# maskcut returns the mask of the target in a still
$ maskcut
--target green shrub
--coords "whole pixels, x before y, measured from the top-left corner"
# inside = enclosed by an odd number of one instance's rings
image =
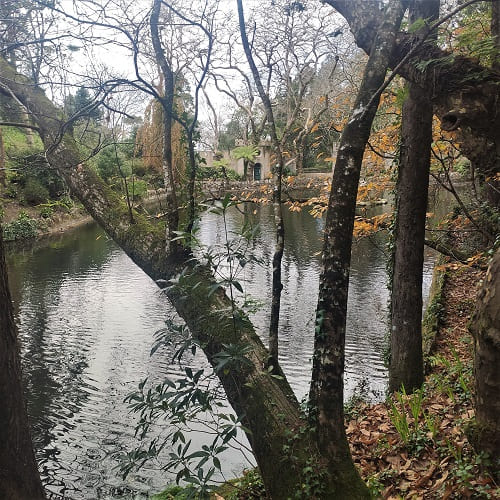
[[[133,183],[132,180],[128,179],[128,188],[131,195],[136,199],[141,199],[147,196],[147,184],[144,180],[134,179]]]
[[[37,221],[29,217],[29,215],[23,211],[19,213],[18,218],[14,221],[8,224],[4,224],[4,241],[14,241],[26,239],[30,239],[35,237],[37,233],[38,225]]]
[[[40,217],[45,219],[49,219],[54,213],[54,208],[49,204],[43,204],[45,205],[40,205],[39,210]]]
[[[11,185],[16,184],[24,190],[31,181],[35,181],[39,185],[43,186],[48,193],[45,199],[50,198],[56,198],[62,195],[65,191],[65,186],[64,182],[55,169],[48,165],[43,154],[30,151],[22,155],[16,157],[11,160],[15,171],[10,173],[9,178]]]
[[[191,488],[185,488],[180,486],[174,485],[175,486],[170,486],[162,492],[153,496],[153,500],[186,500],[193,496],[189,494],[193,492]]]
[[[139,177],[144,177],[147,173],[148,170],[144,164],[141,160],[136,159],[133,165],[132,170],[135,175]]]
[[[23,194],[25,199],[28,204],[34,205],[42,203],[47,201],[50,196],[49,191],[39,180],[35,179],[28,179],[23,189]]]
[[[221,167],[202,167],[197,170],[196,176],[199,180],[218,179],[223,179],[225,178],[223,170]],[[237,172],[232,169],[226,167],[225,170],[227,179],[232,180],[240,180],[241,176]]]

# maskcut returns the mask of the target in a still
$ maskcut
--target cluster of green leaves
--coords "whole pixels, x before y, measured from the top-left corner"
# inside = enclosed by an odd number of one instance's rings
[[[124,144],[112,145],[101,150],[94,160],[95,167],[100,177],[114,189],[119,192],[125,193],[125,183],[130,197],[134,199],[142,199],[147,196],[148,186],[157,184],[156,173],[153,177],[144,167],[142,159],[134,157],[134,153],[128,142]]]
[[[473,372],[472,362],[466,363],[462,362],[458,354],[454,348],[450,348],[454,359],[450,360],[443,356],[439,355],[430,357],[431,364],[435,366],[439,365],[444,367],[445,371],[445,375],[431,376],[431,383],[435,385],[440,392],[447,395],[453,402],[461,403],[470,402],[472,398]]]
[[[230,446],[242,446],[238,441],[238,433],[240,429],[247,431],[242,425],[240,419],[230,412],[223,398],[223,392],[217,377],[218,373],[228,374],[233,370],[240,370],[251,364],[247,357],[251,350],[247,345],[236,343],[223,344],[221,351],[214,356],[213,369],[203,368],[195,370],[185,364],[187,358],[196,355],[200,343],[192,338],[187,326],[169,317],[164,328],[155,333],[155,340],[151,350],[151,356],[161,350],[169,352],[173,361],[179,365],[181,372],[177,379],[168,378],[157,384],[152,384],[146,379],[125,399],[133,413],[138,415],[136,434],[142,442],[141,446],[123,455],[121,469],[124,476],[151,460],[161,460],[161,469],[176,472],[176,483],[182,482],[191,486],[182,492],[189,498],[204,498],[215,486],[215,479],[221,472],[221,462],[219,456]],[[234,328],[240,328],[243,317],[236,303],[236,293],[244,294],[244,289],[238,278],[239,271],[250,261],[256,260],[249,251],[249,245],[256,232],[255,228],[247,227],[229,237],[231,232],[227,229],[226,213],[235,203],[228,196],[208,209],[224,218],[225,241],[205,248],[194,234],[178,232],[176,239],[190,245],[203,265],[209,265],[217,279],[207,293],[212,295],[219,287],[225,287],[232,299],[231,311],[220,311],[227,318],[229,313]],[[206,429],[209,435],[213,436],[211,442],[195,449],[189,435],[193,426]],[[168,431],[160,436],[151,437],[158,421],[168,420]],[[182,293],[183,279],[182,275],[169,283],[169,287],[175,287],[177,292]]]
[[[408,450],[417,453],[424,449],[428,441],[427,432],[430,432],[434,438],[437,432],[437,424],[434,418],[423,410],[424,392],[424,388],[420,388],[410,395],[407,395],[404,386],[401,390],[395,394],[396,401],[389,399],[390,410],[389,414],[392,422]]]
[[[27,150],[22,153],[10,156],[8,175],[8,179],[10,187],[10,196],[19,198],[29,204],[34,205],[45,202],[50,199],[56,199],[61,196],[66,192],[66,187],[64,182],[55,170],[47,164],[43,154],[34,150]]]
[[[3,235],[4,241],[16,241],[34,238],[37,234],[39,224],[36,220],[31,218],[26,212],[22,211],[19,214],[17,219],[3,226]]]
[[[216,490],[216,493],[221,496],[226,500],[233,500],[256,499],[267,498],[263,482],[258,469],[251,469],[243,472],[242,477],[231,480],[224,484]]]
[[[73,207],[74,203],[72,199],[67,196],[60,198],[62,199],[49,201],[46,203],[42,203],[36,206],[39,210],[40,217],[46,219],[51,217],[57,211],[65,213],[69,213]]]

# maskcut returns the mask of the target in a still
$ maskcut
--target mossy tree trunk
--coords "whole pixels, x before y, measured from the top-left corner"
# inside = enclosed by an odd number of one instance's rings
[[[33,451],[23,391],[19,347],[16,327],[14,322],[12,302],[9,290],[3,242],[2,231],[0,226],[0,402],[0,497],[4,500],[36,500],[45,498]]]
[[[493,470],[498,472],[500,468],[500,331],[500,247],[492,259],[477,300],[475,312],[471,321],[470,329],[474,337],[474,361],[476,421],[477,427],[476,444],[479,449],[488,453],[492,459]]]
[[[429,95],[419,84],[407,83],[408,94],[403,105],[402,114],[400,157],[396,190],[396,215],[394,237],[391,304],[389,386],[391,391],[400,390],[403,385],[408,393],[421,386],[423,382],[422,321],[422,292],[423,260],[428,193],[432,130],[433,107]],[[414,23],[419,19],[433,21],[439,16],[440,0],[413,0],[410,7],[409,23]]]
[[[343,398],[343,384],[347,304],[353,228],[362,159],[380,97],[380,89],[384,82],[390,58],[405,7],[397,0],[387,3],[384,13],[384,22],[380,25],[373,48],[368,60],[352,113],[343,131],[332,180],[332,184],[324,230],[323,267],[320,279],[319,297],[317,306],[312,380],[310,392],[311,420],[317,431],[318,446],[323,456],[327,457],[331,474],[343,475],[352,485],[352,498],[366,494],[366,488],[354,469],[344,427]]]

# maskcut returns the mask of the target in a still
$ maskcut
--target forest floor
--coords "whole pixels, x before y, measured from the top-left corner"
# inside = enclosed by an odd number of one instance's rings
[[[479,284],[485,271],[465,266],[447,267],[442,296],[442,308],[438,312],[439,328],[434,349],[429,359],[426,380],[422,389],[413,395],[398,394],[381,404],[354,406],[351,420],[347,423],[347,433],[354,460],[375,497],[387,499],[431,499],[500,498],[500,489],[487,472],[487,459],[475,453],[468,439],[474,423],[473,394],[473,370],[472,366],[473,340],[467,326],[472,313]]]

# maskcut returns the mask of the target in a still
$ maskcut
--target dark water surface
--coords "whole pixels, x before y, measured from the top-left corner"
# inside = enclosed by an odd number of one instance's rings
[[[135,417],[130,414],[123,400],[146,376],[155,382],[179,373],[178,367],[171,364],[168,352],[149,357],[153,335],[174,311],[154,283],[94,224],[47,241],[34,249],[11,252],[8,257],[10,281],[21,339],[29,412],[32,419],[35,445],[44,480],[49,490],[73,499],[114,498],[145,498],[149,493],[159,491],[170,480],[156,464],[122,480],[117,469],[117,453],[132,449],[137,442],[134,433]],[[346,398],[361,388],[372,400],[383,399],[387,378],[383,358],[387,303],[384,239],[379,235],[359,242],[353,248],[348,319],[347,364],[345,378]],[[307,214],[286,212],[287,243],[283,263],[284,290],[281,317],[280,361],[298,397],[302,399],[307,393],[311,367],[313,319],[317,295],[323,221]],[[264,304],[252,317],[263,337],[267,331],[272,254],[274,246],[274,225],[271,206],[248,207],[231,211],[227,219],[228,228],[236,230],[245,221],[259,222],[261,230],[252,246],[254,252],[268,263],[262,266],[246,266],[242,275],[245,291]],[[210,246],[225,233],[220,216],[208,213],[202,219],[199,239]],[[224,458],[224,472],[229,476],[240,473],[246,464],[240,452],[229,451]],[[433,259],[428,255],[424,279],[426,291],[430,283]],[[198,367],[208,366],[202,356],[198,354],[191,362]],[[194,442],[203,442],[203,435],[194,434]]]

